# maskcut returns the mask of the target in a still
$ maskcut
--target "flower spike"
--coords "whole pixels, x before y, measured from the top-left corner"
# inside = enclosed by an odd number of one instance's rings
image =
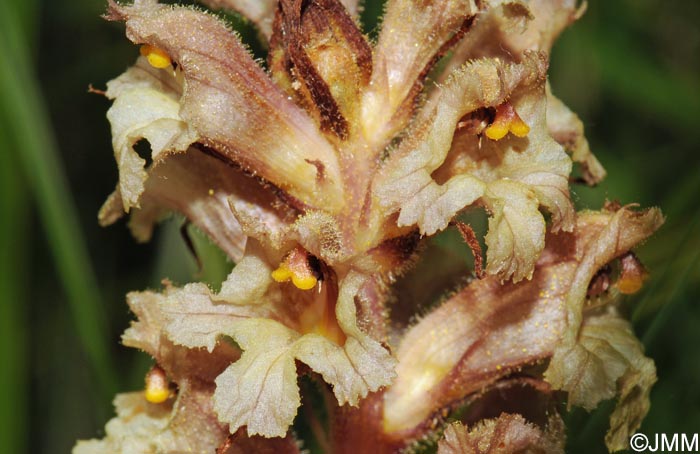
[[[150,239],[155,224],[172,212],[208,236],[236,265],[218,291],[201,282],[178,287],[165,280],[161,291],[132,292],[126,299],[137,319],[122,337],[123,344],[149,353],[157,365],[147,374],[145,390],[116,397],[117,416],[106,426],[104,439],[78,443],[73,454],[182,452],[299,454],[295,421],[309,425],[323,452],[403,453],[420,440],[434,439],[441,454],[490,451],[563,453],[565,431],[557,410],[564,392],[569,403],[591,409],[601,401],[619,395],[606,442],[612,451],[623,449],[649,408],[649,391],[656,378],[655,368],[618,308],[617,296],[638,292],[648,274],[631,250],[664,222],[658,208],[641,211],[608,203],[601,212],[576,212],[569,189],[574,162],[579,163],[583,180],[594,185],[606,174],[589,149],[581,120],[551,93],[547,80],[551,47],[556,36],[583,12],[578,0],[387,0],[381,28],[374,43],[359,26],[360,0],[199,0],[210,7],[238,11],[256,26],[269,51],[265,68],[253,58],[241,37],[216,15],[155,0],[108,1],[107,19],[124,22],[128,39],[141,47],[137,63],[107,85],[113,150],[119,169],[118,185],[99,213],[100,224],[111,224],[128,212],[131,231],[140,242]],[[430,236],[455,225],[474,255],[473,266]],[[466,210],[484,210],[489,222],[484,231],[471,229],[462,216]],[[446,427],[451,410],[466,404],[459,423]],[[319,385],[317,400],[310,395],[306,375]],[[135,148],[143,140],[151,145],[145,160]]]

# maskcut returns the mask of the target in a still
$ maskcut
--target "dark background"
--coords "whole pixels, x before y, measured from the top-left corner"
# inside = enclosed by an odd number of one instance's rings
[[[215,284],[231,267],[209,243],[194,232],[197,249],[207,266],[199,273],[179,236],[179,219],[162,226],[151,244],[139,245],[130,237],[123,222],[105,230],[98,227],[95,214],[118,180],[105,113],[108,100],[86,91],[90,83],[99,89],[133,62],[139,50],[124,38],[122,26],[100,20],[106,4],[101,0],[0,0],[0,453],[68,453],[77,438],[101,436],[105,421],[112,415],[111,399],[115,391],[140,388],[149,359],[117,343],[130,318],[123,296],[129,291],[155,287],[163,276],[182,283],[199,278]],[[608,171],[608,179],[595,189],[575,187],[574,196],[579,208],[599,208],[606,198],[661,206],[668,219],[666,225],[639,252],[653,275],[642,293],[624,302],[649,353],[657,362],[659,381],[652,394],[652,409],[641,432],[700,433],[700,213],[698,199],[700,188],[700,0],[591,0],[585,17],[561,37],[553,52],[551,75],[553,90],[583,117],[591,147]],[[582,411],[569,413],[569,452],[604,452],[602,440],[610,404],[589,415]],[[369,0],[363,21],[373,31],[381,5]],[[250,26],[243,24],[244,38],[254,39]]]

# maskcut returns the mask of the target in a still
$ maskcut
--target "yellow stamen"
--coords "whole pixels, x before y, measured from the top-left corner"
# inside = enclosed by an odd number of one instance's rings
[[[496,122],[496,120],[493,124],[486,128],[485,133],[488,138],[496,141],[501,139],[505,137],[509,131],[508,125],[503,122]]]
[[[525,137],[529,134],[530,128],[516,113],[516,118],[510,123],[509,131],[516,136],[521,138]]]
[[[292,272],[289,270],[283,261],[278,268],[271,273],[272,277],[275,281],[280,283],[289,281],[292,276]]]
[[[298,288],[302,290],[309,290],[315,287],[317,283],[316,277],[312,276],[302,276],[292,275],[292,283]]]
[[[140,49],[140,54],[147,58],[148,62],[154,67],[160,69],[166,68],[172,64],[172,61],[169,55],[164,51],[154,46],[147,44],[143,44]]]
[[[490,139],[495,140],[499,140],[505,137],[509,132],[518,137],[525,137],[529,134],[530,128],[519,116],[513,107],[508,101],[496,107],[496,114],[494,120],[491,125],[486,128],[485,135]]]
[[[158,404],[166,401],[170,396],[171,392],[166,375],[163,369],[158,366],[154,366],[147,374],[145,378],[145,397],[148,402]]]
[[[315,287],[318,281],[309,262],[309,254],[302,247],[296,247],[286,255],[277,269],[271,272],[271,276],[275,281],[280,283],[290,281],[298,288],[302,290],[309,290]]]
[[[618,290],[623,294],[632,294],[636,293],[642,288],[643,284],[648,277],[648,273],[641,262],[637,258],[631,251],[620,259],[621,265],[621,272],[617,284]]]
[[[628,278],[619,278],[617,285],[620,293],[625,294],[633,294],[638,292],[642,287],[643,283],[643,279],[639,276],[635,276]]]

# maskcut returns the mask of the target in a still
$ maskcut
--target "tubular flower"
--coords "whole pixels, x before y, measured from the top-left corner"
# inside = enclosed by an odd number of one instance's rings
[[[141,51],[135,64],[107,85],[114,154],[120,172],[117,187],[99,212],[100,224],[109,225],[128,213],[130,230],[140,242],[150,239],[155,225],[168,213],[177,212],[208,235],[236,264],[218,292],[201,283],[128,294],[127,301],[137,318],[123,336],[123,344],[148,352],[157,362],[146,378],[146,390],[116,397],[117,416],[107,424],[105,439],[79,442],[74,453],[121,452],[299,452],[300,446],[291,429],[303,401],[298,376],[311,374],[321,386],[330,426],[311,424],[319,442],[334,452],[397,452],[420,440],[433,440],[443,453],[535,451],[563,452],[564,430],[555,402],[565,394],[569,404],[592,409],[602,400],[621,395],[606,441],[611,450],[621,449],[644,417],[656,371],[617,308],[617,295],[637,293],[648,274],[632,251],[663,223],[659,209],[640,210],[609,204],[600,211],[575,212],[568,189],[574,161],[580,165],[584,181],[595,185],[606,173],[590,151],[579,118],[552,94],[546,78],[551,47],[558,34],[583,13],[574,0],[388,0],[378,40],[372,42],[359,30],[357,0],[207,0],[208,7],[237,11],[256,25],[269,50],[266,71],[221,19],[195,8],[160,4],[155,0],[121,4],[110,1],[106,19],[125,23],[127,36]],[[455,225],[476,257],[473,278],[429,309],[416,307],[395,285],[420,260],[427,238]],[[489,231],[480,239],[460,216],[467,208],[486,211]],[[446,416],[467,402],[471,405],[460,423],[446,425]],[[150,161],[140,157],[134,146],[145,139],[150,145]],[[423,315],[407,327],[399,321],[405,312]],[[484,273],[479,239],[487,246]]]

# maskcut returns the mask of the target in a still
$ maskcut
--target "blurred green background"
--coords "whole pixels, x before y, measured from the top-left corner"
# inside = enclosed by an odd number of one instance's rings
[[[199,278],[216,284],[231,267],[206,240],[194,233],[196,250],[205,258],[205,268],[199,272],[179,235],[180,220],[164,225],[150,244],[135,244],[122,223],[107,229],[97,227],[96,212],[118,180],[105,113],[109,104],[103,97],[86,92],[90,83],[98,89],[132,63],[139,51],[124,38],[122,27],[99,19],[106,2],[87,0],[58,1],[0,0],[0,369],[0,453],[68,453],[76,439],[98,436],[112,412],[110,401],[115,391],[139,388],[149,360],[119,345],[119,336],[131,320],[123,296],[129,291],[154,287],[166,276],[180,283]],[[591,0],[586,17],[564,34],[554,49],[551,71],[552,89],[583,117],[591,147],[609,172],[608,179],[595,189],[575,187],[574,196],[579,207],[599,208],[605,198],[661,206],[668,218],[666,226],[639,251],[653,276],[641,294],[626,302],[638,333],[658,367],[659,382],[653,390],[651,412],[641,432],[700,433],[700,202],[700,2],[696,0]],[[578,410],[567,416],[570,426],[568,452],[604,452],[602,441],[610,405],[605,405],[590,415]],[[364,15],[368,29],[374,29],[380,6],[370,1]],[[254,36],[248,25],[243,36]]]

